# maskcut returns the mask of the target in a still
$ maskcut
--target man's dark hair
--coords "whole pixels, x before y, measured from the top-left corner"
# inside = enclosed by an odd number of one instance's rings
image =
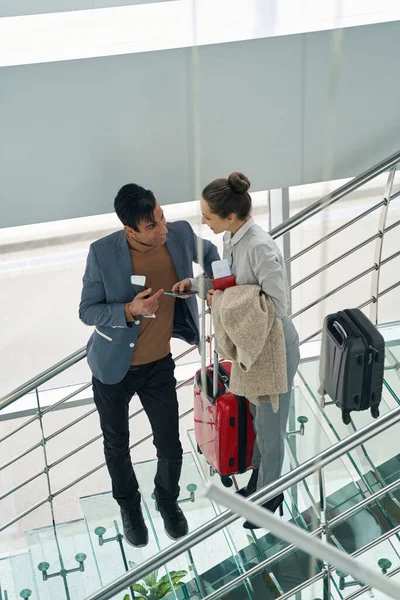
[[[123,186],[119,191],[114,202],[114,208],[117,215],[123,225],[130,227],[138,232],[140,222],[144,221],[150,223],[154,223],[154,217],[153,215],[156,204],[156,200],[153,192],[135,184],[131,183]]]

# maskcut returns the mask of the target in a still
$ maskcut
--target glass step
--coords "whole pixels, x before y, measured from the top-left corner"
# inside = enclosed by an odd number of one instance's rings
[[[398,480],[400,471],[400,456],[395,456],[384,462],[377,468],[368,463],[367,467],[362,470],[362,476],[359,469],[354,467],[353,462],[344,459],[338,459],[324,468],[324,477],[325,493],[328,499],[328,517],[333,517],[364,500],[368,496],[379,491],[387,485]],[[291,458],[292,467],[295,467],[330,445],[328,437],[312,425],[315,417],[300,398],[294,404],[295,408],[301,406],[300,411],[310,419],[305,425],[304,436],[289,436],[287,443],[287,451]],[[305,520],[311,527],[314,521],[313,514],[318,514],[318,505],[320,498],[318,474],[314,474],[301,482],[297,488],[292,489],[292,498],[297,492],[296,501],[297,505]],[[400,488],[384,496],[378,503],[377,510],[381,512],[380,518],[386,524],[382,531],[386,531],[398,523],[400,510],[397,498],[400,498]],[[379,436],[376,441],[378,447],[383,445],[382,440],[386,433]],[[295,395],[301,395],[301,391],[295,388]],[[308,441],[310,437],[314,441],[311,446]]]
[[[341,458],[324,468],[324,474],[329,520],[364,500],[370,493],[374,493],[382,489],[383,485],[396,482],[400,471],[399,456],[382,463],[378,469],[382,480],[377,480],[372,471],[364,472],[364,479],[368,479],[370,492],[359,478],[353,479],[352,474],[357,476],[358,471],[349,472]],[[396,500],[400,493],[400,488],[384,496],[369,507],[365,507],[337,525],[332,530],[338,545],[344,547],[347,552],[358,550],[399,524],[400,503]],[[319,407],[313,411],[299,388],[295,388],[288,428],[287,442],[287,453],[292,467],[297,466],[332,444],[326,432]],[[314,475],[308,478],[286,494],[286,502],[291,501],[292,517],[296,517],[296,522],[312,530],[319,525],[318,515],[319,489],[318,475]],[[295,564],[299,565],[307,559],[299,551],[271,565],[268,573],[273,574],[281,589],[286,592],[302,584],[301,569],[296,570],[290,562],[295,555]],[[280,541],[265,547],[268,537],[256,531],[257,541],[252,547],[259,550],[259,556],[254,551],[252,557],[248,556],[251,539],[248,540],[248,546],[244,548],[244,540],[236,537],[240,535],[239,529],[231,532],[238,548],[242,547],[240,554],[247,569],[266,557],[270,557],[288,545]],[[209,478],[209,468],[203,456],[198,454],[193,430],[188,432],[194,454],[205,479]],[[249,474],[237,476],[241,487],[248,480]],[[218,485],[222,485],[217,475],[212,480]],[[342,598],[340,591],[336,590],[334,597]],[[237,526],[241,523],[236,521],[228,530]],[[289,433],[297,427],[297,434]],[[311,406],[315,407],[315,403],[311,399]],[[381,434],[379,443],[383,444]]]
[[[195,546],[188,552],[167,564],[167,571],[187,571],[188,575],[186,580],[190,578],[195,585],[189,594],[206,595],[214,589],[220,587],[222,581],[234,579],[240,574],[240,566],[236,558],[232,542],[224,530],[213,535],[200,544]],[[213,504],[203,496],[204,484],[192,454],[184,454],[182,472],[180,483],[181,491],[179,501],[180,505],[186,516],[191,531],[213,518],[216,514]],[[173,543],[165,533],[162,518],[157,510],[153,495],[156,461],[148,461],[135,465],[135,472],[140,485],[142,495],[146,500],[149,519],[159,548],[164,549]]]
[[[24,552],[0,559],[0,597],[3,600],[11,600],[30,597],[34,600],[39,598],[35,578],[33,572],[33,565],[30,553]]]
[[[294,552],[286,557],[265,567],[259,575],[251,580],[253,588],[252,592],[254,597],[277,597],[307,580],[310,567],[309,559],[300,552]],[[243,520],[241,519],[225,528],[235,547],[242,567],[247,571],[266,559],[272,557],[290,545],[262,529],[252,531],[243,529]],[[209,467],[203,455],[199,454],[193,430],[189,430],[188,434],[196,461],[202,474],[204,482],[212,480],[214,484],[223,487],[223,484],[217,474],[211,476]],[[300,527],[309,529],[289,492],[285,497],[284,512],[284,519],[295,523]],[[243,487],[247,482],[250,474],[242,474],[234,478],[237,487]],[[218,513],[222,512],[226,509],[215,503],[215,508]],[[264,596],[259,596],[262,588]],[[313,567],[317,569],[315,562]]]
[[[290,408],[285,453],[292,469],[307,461],[332,445],[332,439],[319,412],[315,407],[313,401],[296,386],[293,391],[293,400]],[[310,504],[316,507],[320,501],[318,473],[315,473],[290,490],[301,513],[309,508]],[[330,495],[353,482],[354,473],[348,470],[344,462],[340,459],[328,465],[324,468],[326,487],[326,494]],[[304,433],[290,433],[300,431]]]
[[[400,525],[400,471],[397,456],[383,464],[381,468],[387,475],[388,484],[392,485],[392,490],[381,495],[372,502],[365,504],[364,499],[369,497],[371,493],[362,491],[362,482],[355,482],[338,491],[327,498],[327,518],[334,542],[348,553],[359,552],[366,546]],[[383,489],[380,481],[372,481],[372,476],[370,480],[372,493],[378,493]],[[352,511],[352,515],[346,518],[346,512],[354,507],[359,506],[363,502],[358,511]],[[397,545],[393,550],[398,551]]]
[[[399,426],[389,428],[384,433],[384,437],[380,436],[374,438],[345,455],[339,462],[346,467],[341,472],[347,476],[346,471],[350,474],[353,480],[361,480],[366,490],[370,490],[371,478],[380,481],[383,487],[387,483],[379,470],[379,466],[391,459],[397,447],[397,441],[399,433]],[[352,413],[350,425],[343,424],[341,417],[341,411],[334,405],[326,406],[322,409],[316,396],[312,395],[314,404],[312,408],[330,440],[333,443],[350,435],[370,423],[374,420],[368,411],[357,413]],[[303,377],[307,377],[307,382],[317,381],[318,366],[316,360],[312,363],[302,364],[300,368]],[[394,408],[386,400],[384,392],[380,408],[381,415],[386,414]],[[334,464],[327,468],[327,472],[336,467]],[[332,479],[327,476],[328,485],[332,484]],[[312,379],[312,372],[315,378]],[[371,472],[375,474],[371,477]]]
[[[119,508],[110,491],[99,494],[83,497],[80,500],[85,519],[88,534],[90,538],[96,560],[101,577],[102,586],[111,582],[134,566],[157,554],[159,547],[156,539],[146,517],[146,505],[144,499],[142,505],[146,521],[149,528],[149,544],[143,548],[134,548],[127,544],[122,538],[122,523]],[[115,596],[115,600],[122,600],[124,594],[133,597],[135,591],[127,589],[122,595]],[[167,574],[162,568],[158,574],[157,581]],[[146,586],[145,582],[141,581],[136,583]]]
[[[218,584],[218,580],[233,579],[240,574],[234,554],[224,532],[218,532],[204,542],[167,564],[166,569],[158,574],[159,579],[168,573],[177,572],[186,573],[181,580],[185,585],[174,594],[178,597],[203,597]],[[103,583],[108,583],[126,571],[120,544],[115,540],[99,546],[99,535],[103,535],[104,539],[116,537],[115,522],[120,532],[122,527],[118,504],[113,500],[111,493],[107,493],[81,498],[81,503],[101,574]],[[122,548],[129,567],[142,562],[173,543],[165,533],[162,519],[156,507],[153,495],[154,485],[153,481],[156,470],[156,460],[135,464],[135,471],[140,487],[145,518],[149,528],[149,544],[144,548],[132,548],[122,541]],[[181,482],[181,493],[179,501],[188,521],[191,531],[215,516],[215,511],[210,501],[202,496],[204,486],[195,463],[191,454],[184,454]],[[225,563],[221,571],[221,562]]]
[[[390,538],[377,545],[373,548],[355,556],[371,569],[371,571],[375,570],[382,573],[389,574],[393,570],[400,566],[400,562],[398,550],[396,550],[396,545],[398,548],[398,540],[396,534]],[[344,599],[363,587],[361,583],[356,580],[350,575],[337,569],[332,569],[332,579],[342,595]],[[376,590],[365,592],[358,597],[363,599],[370,598],[378,599],[382,600],[386,599],[391,600],[385,594]],[[400,581],[400,575],[397,574],[393,576],[396,581]]]
[[[79,520],[60,524],[54,529],[49,526],[25,532],[38,595],[31,600],[36,600],[36,597],[42,600],[81,600],[101,587],[102,581],[90,539],[87,530],[85,520]],[[64,578],[59,575],[52,578],[52,574],[58,573],[62,568],[67,571],[77,569],[73,572],[67,574]]]

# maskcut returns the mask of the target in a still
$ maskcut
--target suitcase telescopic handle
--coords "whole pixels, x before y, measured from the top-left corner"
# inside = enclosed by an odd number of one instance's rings
[[[200,337],[201,349],[201,370],[199,380],[201,383],[201,387],[207,390],[207,395],[212,403],[215,403],[218,395],[218,353],[216,343],[215,341],[213,357],[213,368],[211,373],[206,367],[206,354],[207,356],[206,347],[207,342],[206,323],[206,317],[207,307],[206,300],[202,298],[202,313]],[[210,348],[212,348],[212,316],[210,310],[209,337]],[[212,399],[210,396],[211,388],[212,390]],[[213,376],[217,373],[217,377]],[[211,380],[212,377],[212,383],[210,386]]]
[[[214,337],[213,352],[213,398],[216,399],[218,394],[219,370],[219,362],[217,342],[216,337]],[[210,344],[213,344],[212,337],[212,314],[210,314]]]
[[[348,334],[344,328],[338,321],[334,321],[332,324],[332,329],[336,331],[337,335],[341,338],[341,343],[343,344],[346,339],[348,338]]]

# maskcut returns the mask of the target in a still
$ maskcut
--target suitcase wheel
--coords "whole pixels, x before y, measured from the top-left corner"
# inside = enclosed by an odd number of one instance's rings
[[[343,411],[342,414],[342,419],[343,423],[347,425],[350,424],[351,419],[350,414],[349,412],[345,411]]]
[[[233,481],[231,477],[227,476],[221,476],[221,481],[224,486],[228,488],[232,487],[233,485]]]
[[[380,414],[379,409],[378,407],[372,407],[371,410],[371,414],[374,419],[378,418]]]

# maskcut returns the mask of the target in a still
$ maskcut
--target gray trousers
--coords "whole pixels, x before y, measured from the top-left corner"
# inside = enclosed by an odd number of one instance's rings
[[[289,317],[284,317],[282,321],[286,348],[287,372],[288,391],[279,397],[279,411],[274,414],[270,402],[262,402],[259,406],[249,403],[254,419],[253,423],[256,434],[256,441],[254,447],[252,463],[253,469],[259,469],[257,490],[276,480],[280,477],[284,458],[284,444],[294,377],[296,373],[300,358],[298,333]]]

